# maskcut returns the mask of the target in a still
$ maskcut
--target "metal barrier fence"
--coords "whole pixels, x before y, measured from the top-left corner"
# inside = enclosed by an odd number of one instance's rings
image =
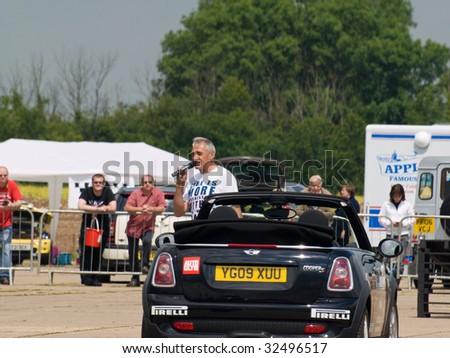
[[[393,261],[392,263],[398,267],[403,267],[403,271],[400,273],[398,269],[396,273],[397,278],[404,278],[408,279],[408,285],[410,289],[413,283],[417,288],[417,282],[419,269],[419,260],[417,260],[417,253],[421,241],[430,240],[427,236],[430,232],[434,232],[434,225],[436,220],[445,219],[450,219],[450,216],[438,215],[415,215],[403,217],[399,225],[403,227],[403,222],[410,219],[414,219],[414,225],[407,226],[408,236],[404,243],[405,250],[403,254]],[[431,278],[443,279],[447,279],[450,273],[443,272],[435,269]],[[366,220],[370,217],[379,217],[379,215],[359,214],[361,218]],[[449,236],[448,237],[435,238],[438,240],[450,240]],[[388,217],[384,217],[391,222],[391,231],[393,228],[392,220]],[[373,240],[370,236],[371,243]],[[385,234],[388,230],[384,230]]]
[[[3,258],[1,261],[0,270],[4,271],[8,271],[8,277],[11,286],[13,284],[15,271],[25,270],[29,271],[33,270],[34,260],[38,251],[43,251],[42,259],[45,260],[51,241],[46,229],[46,225],[40,231],[38,225],[40,216],[44,215],[42,223],[46,224],[45,215],[46,209],[37,209],[33,207],[22,207],[12,210],[8,210],[11,214],[12,230],[10,243],[0,239],[0,255],[3,255],[5,249],[6,266]],[[4,215],[4,209],[0,215]]]
[[[54,275],[59,273],[98,276],[102,282],[109,282],[111,275],[142,275],[141,263],[142,241],[136,240],[136,248],[138,252],[138,262],[129,259],[128,246],[128,239],[125,231],[129,216],[129,212],[118,212],[107,214],[110,222],[107,228],[103,226],[104,222],[100,220],[98,228],[91,228],[83,222],[82,216],[90,213],[78,210],[55,210],[39,209],[32,207],[23,207],[12,211],[12,236],[11,243],[3,245],[0,239],[0,255],[6,249],[11,262],[0,262],[0,270],[8,271],[9,283],[14,284],[14,271],[37,269],[37,274],[47,273],[49,277],[49,285],[53,283]],[[156,216],[154,238],[161,233],[173,230],[173,225],[175,221],[190,219],[190,216],[176,217],[171,213],[167,212]],[[55,237],[50,237],[49,226],[54,217],[58,218],[58,229]],[[102,237],[96,248],[91,242],[86,245],[86,239],[94,237],[96,231],[102,233]],[[152,241],[149,246],[149,255],[153,255],[154,246]],[[130,263],[134,270],[130,270]]]
[[[128,241],[125,231],[130,214],[126,212],[117,212],[109,214],[111,223],[109,227],[103,227],[103,223],[99,223],[98,230],[112,233],[102,238],[98,248],[79,244],[80,233],[85,234],[90,227],[90,223],[81,227],[82,215],[90,213],[77,210],[52,210],[29,208],[14,209],[13,236],[11,244],[13,265],[0,268],[0,270],[8,270],[11,284],[13,283],[15,270],[32,270],[37,265],[37,273],[47,273],[49,277],[49,284],[53,284],[53,276],[59,273],[63,274],[96,275],[100,276],[104,282],[108,282],[112,275],[142,275],[140,264],[142,257],[138,256],[139,264],[129,260]],[[409,228],[408,240],[406,244],[406,253],[390,263],[398,267],[403,266],[401,261],[404,257],[404,269],[401,273],[397,269],[397,278],[406,277],[411,288],[411,282],[417,280],[418,264],[416,257],[419,244],[421,240],[426,240],[426,235],[431,226],[423,224],[424,220],[446,219],[450,220],[450,216],[434,215],[415,215],[401,219],[403,221],[414,217],[416,224]],[[179,218],[168,212],[156,216],[155,230],[153,239],[163,232],[173,231],[173,222],[181,220],[189,220],[190,216]],[[56,236],[51,238],[48,233],[47,228],[53,217],[59,217],[59,225]],[[435,271],[434,277],[447,279],[449,274]],[[358,214],[362,220],[366,220],[370,217],[379,217],[379,215],[367,214]],[[150,259],[154,253],[153,241],[150,247]],[[138,252],[142,253],[142,243],[139,239]],[[65,222],[72,222],[72,225],[60,226]],[[94,255],[98,253],[98,261],[94,260]],[[64,216],[72,216],[68,220],[64,220]],[[131,271],[130,265],[138,269]],[[393,229],[392,219],[385,217],[390,221]]]
[[[99,223],[81,219],[93,213],[76,210],[51,210],[47,213],[60,216],[59,222],[64,222],[64,216],[68,215],[79,217],[74,221],[79,222],[78,226],[72,225],[70,231],[64,231],[59,228],[56,236],[52,241],[52,257],[48,265],[38,265],[38,273],[48,273],[49,282],[51,286],[55,274],[77,274],[81,276],[80,280],[90,277],[101,282],[110,282],[111,276],[115,275],[138,276],[143,274],[141,264],[143,259],[142,254],[143,244],[141,239],[136,238],[135,245],[131,245],[136,249],[137,259],[133,254],[130,261],[128,237],[125,232],[130,215],[128,212],[117,212],[105,214],[108,219],[102,220],[102,213],[96,217]],[[153,238],[148,247],[149,260],[151,260],[155,249],[153,243],[154,238],[161,233],[173,230],[173,222],[183,220],[190,219],[190,217],[176,217],[171,213],[167,212],[156,216],[155,228]],[[139,233],[140,227],[134,227]],[[72,245],[66,243],[71,241]]]

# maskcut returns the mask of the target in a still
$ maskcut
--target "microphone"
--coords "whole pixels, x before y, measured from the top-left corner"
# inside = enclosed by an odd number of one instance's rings
[[[194,167],[198,162],[197,161],[193,161],[183,166],[171,174],[173,176],[171,177],[176,177],[184,173],[185,171],[190,169]]]

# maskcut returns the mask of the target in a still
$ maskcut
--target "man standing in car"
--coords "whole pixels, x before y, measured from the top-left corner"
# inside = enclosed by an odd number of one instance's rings
[[[218,166],[214,160],[216,152],[214,144],[209,139],[202,137],[197,137],[193,139],[192,148],[192,160],[195,164],[194,171],[189,171],[189,180],[188,177],[188,171],[184,171],[177,176],[176,183],[176,191],[174,197],[174,212],[175,216],[181,216],[190,210],[192,215],[192,219],[196,218],[199,212],[204,199],[206,196],[217,193],[232,192],[237,192],[238,188],[236,179],[232,173],[222,166]],[[242,215],[240,207],[236,206],[234,208],[240,218]]]
[[[331,195],[330,191],[324,188],[323,187],[323,180],[320,175],[314,175],[309,178],[308,186],[304,188],[301,192],[304,193],[320,194]],[[296,210],[296,211],[299,216],[308,210],[312,209],[322,211],[329,219],[333,216],[335,211],[330,208],[324,207],[315,207],[304,205],[299,205]]]
[[[142,272],[147,275],[149,268],[149,260],[151,249],[151,243],[153,235],[156,216],[164,212],[166,207],[165,194],[159,189],[154,187],[154,179],[152,175],[144,175],[141,179],[141,188],[137,189],[131,193],[125,205],[124,210],[132,213],[127,224],[126,232],[128,240],[129,263],[130,271],[135,272],[141,271],[138,258],[139,238],[143,241],[142,260]],[[140,286],[139,275],[133,275],[131,281],[126,285],[129,287],[136,287]]]
[[[0,267],[11,267],[11,252],[12,230],[12,214],[13,210],[20,207],[22,198],[18,185],[13,181],[8,179],[9,173],[7,168],[3,166],[0,166]],[[0,273],[0,284],[9,285],[10,283],[8,270],[2,270]]]

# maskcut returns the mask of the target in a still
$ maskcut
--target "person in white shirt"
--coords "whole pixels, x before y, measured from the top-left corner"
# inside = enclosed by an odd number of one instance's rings
[[[192,148],[192,160],[195,164],[194,168],[180,173],[176,179],[176,191],[174,197],[174,212],[175,216],[181,216],[190,211],[193,219],[196,219],[205,197],[211,194],[229,192],[237,192],[238,188],[236,179],[232,173],[224,167],[217,165],[214,159],[216,153],[214,144],[208,139],[203,137],[197,137],[193,139]],[[240,207],[236,206],[234,208],[239,217],[243,216],[242,215]]]
[[[409,235],[411,227],[414,225],[415,219],[414,217],[415,213],[413,206],[410,202],[406,200],[404,188],[401,184],[396,184],[391,187],[390,194],[390,198],[388,201],[384,202],[381,208],[378,221],[386,229],[387,237],[395,238],[401,241],[403,247],[403,251],[399,258],[400,262],[400,269],[402,273],[404,267],[403,262],[405,256],[411,256],[411,247],[409,243]]]
[[[415,219],[409,216],[414,216],[415,214],[413,206],[410,202],[406,200],[404,188],[401,184],[396,184],[391,187],[390,195],[390,199],[383,204],[380,211],[379,223],[386,228],[387,235],[391,237],[397,237],[404,235],[409,235],[409,230],[414,223]]]

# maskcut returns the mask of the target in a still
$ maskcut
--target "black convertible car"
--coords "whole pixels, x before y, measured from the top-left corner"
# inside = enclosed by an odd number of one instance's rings
[[[164,234],[157,238],[158,249],[143,289],[143,308],[142,337],[333,337],[398,337],[397,287],[395,278],[390,275],[389,259],[401,254],[401,243],[388,239],[381,241],[375,253],[371,246],[362,224],[352,206],[344,199],[334,196],[287,192],[247,192],[240,193],[217,194],[206,198],[197,220],[174,223],[175,233]],[[241,206],[243,214],[238,218],[232,206]]]

